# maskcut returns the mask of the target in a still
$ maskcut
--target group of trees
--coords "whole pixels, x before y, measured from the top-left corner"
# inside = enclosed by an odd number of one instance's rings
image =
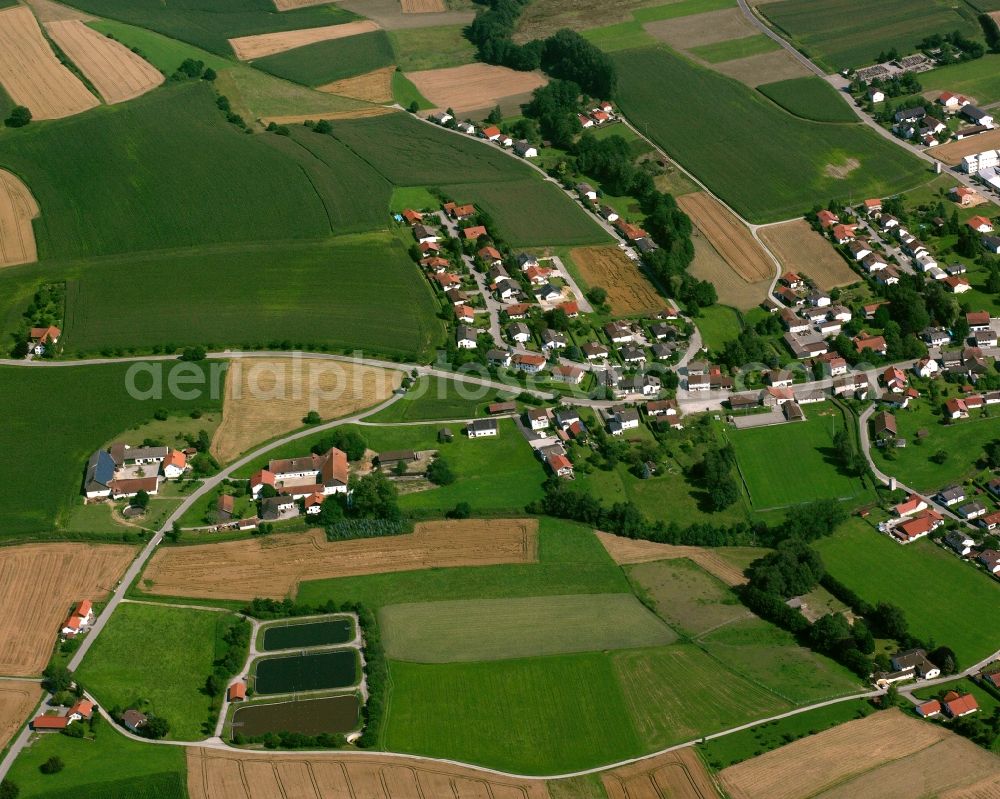
[[[945,34],[933,34],[923,39],[918,45],[918,50],[940,52],[937,58],[940,63],[974,60],[982,57],[986,51],[984,44],[977,40],[969,38],[959,31],[955,31]],[[986,26],[981,23],[986,34]],[[981,15],[990,18],[986,14]]]
[[[733,469],[735,465],[735,452],[731,444],[726,446],[709,448],[696,468],[696,475],[707,491],[712,510],[718,511],[722,510],[736,502],[740,496],[740,487],[733,475]]]
[[[218,709],[222,694],[227,688],[230,678],[241,670],[248,650],[252,633],[252,625],[245,619],[240,618],[232,623],[224,633],[222,639],[226,648],[222,655],[214,661],[212,673],[207,677],[205,684],[205,693],[212,698],[213,713]]]
[[[1000,27],[992,16],[987,13],[979,14],[978,20],[983,31],[987,46],[992,54],[1000,52]]]
[[[887,98],[893,98],[903,96],[912,96],[920,93],[924,89],[914,73],[904,73],[887,79],[876,78],[866,84],[855,77],[852,81],[850,88],[851,93],[856,95],[864,93],[868,86],[879,89],[884,93]]]

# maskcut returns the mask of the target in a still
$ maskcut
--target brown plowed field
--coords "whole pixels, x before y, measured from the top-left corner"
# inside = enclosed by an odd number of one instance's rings
[[[827,291],[837,287],[850,285],[861,280],[834,248],[830,242],[818,233],[804,220],[796,220],[785,223],[764,227],[759,230],[760,237],[782,264],[783,271],[791,271],[807,275],[812,278],[820,289]]]
[[[957,141],[948,143],[928,149],[927,153],[946,164],[954,166],[960,163],[963,157],[996,148],[1000,147],[1000,129],[994,129]]]
[[[100,103],[74,74],[59,62],[45,39],[31,10],[21,5],[0,11],[0,83],[16,104],[27,106],[36,120],[62,118],[96,107]]]
[[[375,103],[382,103],[389,102],[393,99],[392,90],[392,80],[396,67],[390,66],[361,75],[337,81],[317,87],[318,91]]]
[[[800,799],[817,796],[856,777],[912,755],[936,744],[952,734],[943,728],[922,721],[894,709],[876,713],[864,719],[852,721],[797,741],[752,759],[725,769],[719,775],[724,786],[733,799]]]
[[[134,547],[119,545],[97,545],[70,543],[24,545],[0,549],[0,674],[15,676],[30,676],[41,672],[48,660],[61,625],[75,602],[82,599],[101,600],[109,593],[135,555]]]
[[[221,463],[226,463],[256,444],[302,426],[302,418],[310,411],[316,410],[325,421],[348,415],[386,400],[401,383],[403,373],[365,366],[322,359],[251,358],[233,360],[227,373],[222,423],[213,436],[211,452]]]
[[[0,169],[0,267],[33,262],[37,260],[36,244],[31,220],[39,216],[39,207],[27,187],[15,175]]]
[[[400,0],[401,9],[403,13],[441,13],[447,10],[444,0]]]
[[[615,562],[622,565],[634,564],[682,558],[688,558],[728,585],[733,586],[744,584],[746,580],[740,568],[721,557],[713,549],[690,546],[680,546],[626,538],[598,531],[597,536]]]
[[[468,768],[387,755],[369,757],[355,754],[258,754],[191,747],[187,749],[188,791],[191,799],[549,799],[544,780],[529,780],[496,776]]]
[[[609,799],[718,799],[719,795],[711,776],[695,750],[690,747],[667,753],[604,773],[601,778]]]
[[[16,681],[2,680],[0,684],[0,749],[4,748],[17,732],[21,725],[36,708],[41,697],[42,691],[40,683],[28,681]]]
[[[363,20],[348,23],[297,30],[254,35],[229,39],[229,42],[239,60],[250,60],[264,57],[318,42],[333,40],[371,32],[379,29],[379,25],[371,20]]]
[[[419,522],[413,534],[328,543],[322,531],[272,536],[268,538],[159,549],[152,559],[140,582],[141,590],[168,596],[217,598],[248,600],[257,597],[282,598],[295,592],[300,581],[432,568],[537,562],[537,519],[499,519],[487,520]]]
[[[133,99],[164,83],[164,76],[154,67],[120,43],[88,27],[80,20],[65,20],[46,23],[46,29],[58,45],[91,82],[107,103],[114,104]]]
[[[548,80],[539,72],[520,72],[504,67],[475,63],[462,66],[413,72],[406,74],[423,96],[437,107],[454,109],[459,113],[475,109],[490,108],[512,97],[530,94],[535,89],[545,85]]]
[[[609,304],[614,315],[630,315],[657,311],[667,307],[666,302],[640,270],[621,250],[614,246],[574,248],[569,255],[586,283],[590,285],[603,287],[607,292]]]
[[[774,264],[746,226],[721,204],[704,191],[677,197],[678,204],[734,271],[747,282],[770,280],[775,274]]]

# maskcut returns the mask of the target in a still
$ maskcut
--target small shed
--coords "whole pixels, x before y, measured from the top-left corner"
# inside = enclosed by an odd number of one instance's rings
[[[449,428],[445,427],[446,428],[441,428],[438,432],[438,439],[439,443],[450,443],[453,441],[454,437],[453,431]]]

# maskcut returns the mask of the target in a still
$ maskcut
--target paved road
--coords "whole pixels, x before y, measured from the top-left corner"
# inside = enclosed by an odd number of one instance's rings
[[[745,0],[738,0],[739,6],[744,15],[751,24],[782,47],[798,62],[807,69],[820,77],[826,77],[826,72],[804,55],[791,44],[762,21]]]

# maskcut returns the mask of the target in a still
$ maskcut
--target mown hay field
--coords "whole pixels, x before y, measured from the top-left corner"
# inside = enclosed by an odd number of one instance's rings
[[[527,780],[489,775],[477,770],[441,763],[425,763],[391,755],[374,757],[346,754],[273,755],[234,751],[222,751],[196,747],[187,749],[188,791],[191,799],[215,799],[224,795],[228,799],[321,799],[325,797],[380,796],[386,799],[423,799],[448,796],[457,799],[480,799],[487,796],[497,799],[548,799],[549,795],[543,781]]]
[[[750,89],[711,70],[699,67],[662,47],[617,52],[611,55],[619,70],[619,103],[629,118],[737,212],[751,222],[775,221],[799,215],[812,206],[817,196],[840,198],[888,195],[924,183],[930,174],[918,160],[858,124],[849,126],[815,123],[793,117]],[[845,177],[833,177],[828,172],[858,162]],[[720,126],[715,109],[721,109],[729,123]],[[670,86],[670,92],[661,92],[661,86]]]
[[[639,265],[632,261],[615,246],[576,248],[570,251],[570,258],[587,285],[603,287],[607,292],[607,300],[613,314],[617,316],[626,316],[658,311],[666,307],[666,302],[649,280],[641,271]]]
[[[86,76],[107,103],[112,104],[133,99],[149,91],[163,83],[165,77],[157,69],[121,44],[88,27],[80,20],[65,20],[46,23],[46,30],[60,48]]]
[[[512,97],[522,97],[547,83],[545,76],[537,72],[520,72],[504,67],[478,63],[473,63],[454,67],[410,72],[407,76],[426,99],[439,108],[452,108],[460,114],[479,109],[490,108]]]
[[[291,359],[249,358],[233,360],[227,372],[222,424],[217,428],[212,440],[211,451],[220,463],[227,463],[257,443],[302,426],[302,420],[309,411],[316,411],[325,422],[375,405],[387,399],[400,384],[402,373],[357,364],[306,358]]]
[[[321,86],[335,81],[365,73],[391,65],[394,58],[390,40],[384,31],[377,30],[348,37],[318,42],[257,59],[253,63],[254,67],[287,80],[308,86]]]
[[[23,545],[0,550],[0,616],[3,620],[0,630],[0,674],[17,676],[38,675],[47,663],[62,624],[74,604],[82,599],[101,600],[109,593],[136,553],[132,547],[121,545],[94,545],[69,543]]]
[[[351,37],[378,30],[380,26],[369,20],[362,20],[340,24],[254,35],[228,39],[229,43],[238,59],[246,61],[262,58],[313,44]]]
[[[663,645],[674,642],[678,636],[630,594],[587,594],[503,599],[460,600],[389,605],[379,610],[379,619],[388,657],[393,659],[427,663],[497,660],[603,650]]]
[[[783,271],[791,271],[810,276],[821,290],[829,291],[834,288],[850,285],[861,280],[834,248],[832,244],[817,232],[804,220],[795,220],[783,224],[764,227],[759,230],[759,236],[781,263]]]
[[[5,170],[0,170],[0,267],[34,262],[38,258],[32,222],[39,215],[40,210],[30,191],[20,179]]]
[[[27,7],[19,6],[0,11],[0,85],[16,104],[26,106],[31,110],[33,118],[39,120],[56,119],[80,113],[98,105],[99,101],[75,75],[57,59],[44,37],[35,17]]]
[[[511,563],[530,563],[537,560],[537,522],[533,520],[470,520],[419,523],[413,534],[329,543],[321,531],[284,535],[273,538],[169,548],[157,551],[139,582],[141,590],[159,595],[250,600],[258,596],[280,598],[294,594],[300,581],[433,568]],[[222,571],[228,576],[224,582],[217,578]]]

